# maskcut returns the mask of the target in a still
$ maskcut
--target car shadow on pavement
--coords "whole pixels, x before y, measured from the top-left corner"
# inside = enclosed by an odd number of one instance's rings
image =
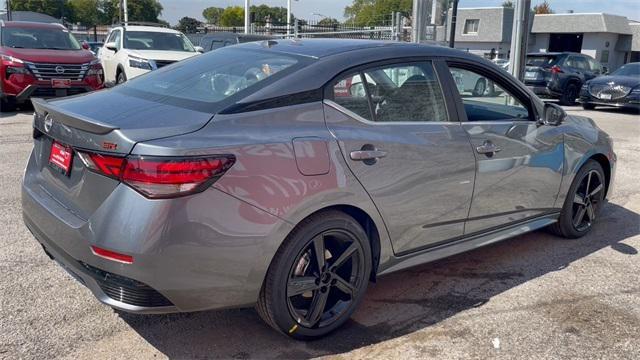
[[[385,276],[370,286],[364,301],[351,319],[342,328],[322,339],[308,342],[295,341],[277,333],[262,322],[253,309],[232,310],[166,315],[135,315],[120,313],[121,318],[151,345],[170,358],[304,358],[341,353],[394,338],[426,328],[468,309],[481,307],[493,297],[528,281],[552,272],[561,271],[573,262],[600,250],[615,251],[625,256],[637,256],[638,249],[620,242],[640,233],[640,215],[615,204],[607,204],[601,213],[601,217],[587,237],[575,240],[567,240],[556,237],[545,231],[537,231],[480,249]]]

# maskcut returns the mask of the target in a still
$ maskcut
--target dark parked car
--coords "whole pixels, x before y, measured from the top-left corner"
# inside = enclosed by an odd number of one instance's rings
[[[247,34],[227,32],[218,32],[214,33],[208,34],[201,38],[200,45],[204,50],[206,52],[227,46],[234,45],[242,43],[275,39],[273,36],[254,34]]]
[[[67,29],[59,24],[12,21],[4,22],[0,19],[0,110],[5,111],[12,110],[16,104],[27,102],[32,97],[59,97],[87,92],[103,88],[103,69],[98,59],[89,51],[84,49]]]
[[[527,55],[524,79],[525,84],[538,96],[546,98],[554,98],[559,99],[561,104],[566,105],[573,105],[583,84],[587,81],[596,77],[604,73],[604,69],[602,65],[591,57],[585,54],[566,52],[561,53],[531,53]]]
[[[585,109],[593,109],[597,106],[609,106],[626,108],[640,110],[640,62],[626,64],[609,75],[596,78],[587,82],[581,89],[579,101]]]
[[[152,72],[111,89],[68,99],[34,102],[34,147],[26,168],[22,188],[23,221],[48,253],[84,284],[101,301],[117,309],[138,313],[169,313],[255,305],[263,319],[278,331],[301,340],[325,335],[345,323],[362,299],[369,282],[378,276],[459,253],[547,226],[563,237],[578,238],[589,232],[613,187],[616,159],[610,137],[587,118],[567,115],[558,105],[542,103],[528,88],[495,65],[472,54],[444,47],[362,40],[314,39],[272,41],[270,45],[251,43],[222,48]],[[496,88],[489,95],[457,90],[452,74],[484,78]]]

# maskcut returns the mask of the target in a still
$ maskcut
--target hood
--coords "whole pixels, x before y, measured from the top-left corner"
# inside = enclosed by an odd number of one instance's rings
[[[49,63],[72,64],[78,64],[87,63],[95,59],[93,53],[88,50],[80,49],[82,50],[62,50],[40,49],[5,48],[2,48],[2,52],[10,56],[29,62]]]
[[[634,87],[640,85],[640,78],[636,77],[626,76],[618,76],[610,75],[608,76],[603,76],[595,78],[589,81],[588,84],[593,85],[606,85],[614,83],[610,85],[620,85],[630,87]]]
[[[174,51],[148,50],[128,50],[131,55],[134,56],[146,59],[161,60],[175,61],[179,61],[199,54],[198,52]]]

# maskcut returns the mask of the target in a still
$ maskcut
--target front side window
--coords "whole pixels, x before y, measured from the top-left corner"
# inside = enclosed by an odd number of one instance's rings
[[[22,28],[12,27],[4,27],[1,34],[2,46],[13,48],[40,49],[63,50],[82,50],[81,46],[71,33],[67,30],[62,28],[36,28],[26,27]]]
[[[335,102],[369,120],[380,122],[417,122],[448,121],[448,115],[442,90],[434,69],[430,61],[421,63],[396,64],[369,69],[359,73],[351,74],[337,82],[333,88],[333,97]]]
[[[175,51],[196,52],[190,41],[182,33],[164,32],[132,31],[126,31],[124,39],[124,47],[128,49],[139,50],[152,50]]]
[[[465,21],[464,30],[463,34],[477,34],[478,32],[480,19],[466,19]]]
[[[497,84],[493,80],[473,71],[456,67],[450,67],[450,71],[463,102],[468,121],[501,121],[524,120],[533,119],[528,110],[518,99]]]

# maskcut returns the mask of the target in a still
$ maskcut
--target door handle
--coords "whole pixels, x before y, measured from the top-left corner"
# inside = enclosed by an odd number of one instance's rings
[[[480,146],[476,147],[476,151],[480,154],[483,154],[492,155],[497,152],[501,151],[501,148],[497,146],[490,141],[486,141]]]
[[[353,160],[357,161],[376,160],[376,159],[385,157],[388,153],[386,151],[378,150],[359,150],[355,151],[350,152],[350,158]]]

